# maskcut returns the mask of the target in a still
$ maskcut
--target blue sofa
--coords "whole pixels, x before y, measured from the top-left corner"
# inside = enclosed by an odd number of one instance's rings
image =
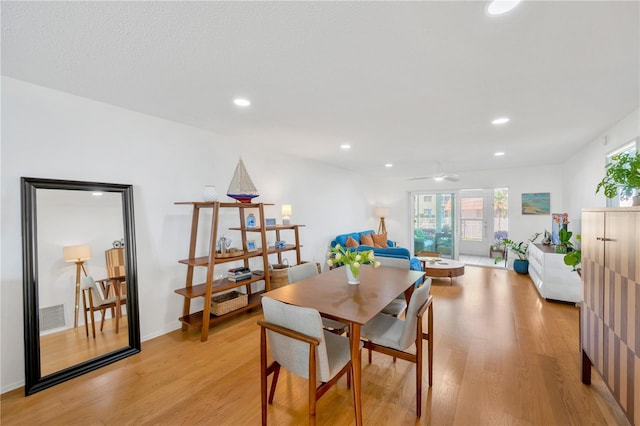
[[[422,271],[422,265],[418,258],[412,257],[408,249],[400,247],[395,247],[395,243],[390,240],[387,241],[388,247],[375,247],[364,245],[359,245],[355,250],[360,251],[373,250],[374,255],[378,256],[400,258],[404,258],[410,260],[410,269],[413,270]],[[331,241],[331,248],[338,244],[346,248],[347,237],[351,237],[360,244],[360,239],[361,235],[370,235],[376,233],[372,230],[365,230],[365,231],[343,234],[336,236],[334,240]]]

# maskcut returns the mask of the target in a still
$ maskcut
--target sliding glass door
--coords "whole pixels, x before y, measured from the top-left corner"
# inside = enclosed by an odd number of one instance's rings
[[[454,230],[455,222],[455,193],[448,193],[419,192],[412,194],[414,226],[414,255],[426,254],[437,252],[443,257],[449,258],[453,258],[455,254],[455,234]]]
[[[508,188],[494,188],[492,189],[473,189],[442,193],[425,191],[411,193],[413,222],[413,253],[418,256],[422,253],[427,256],[431,252],[447,258],[456,258],[460,255],[488,257],[492,257],[491,246],[501,248],[501,240],[508,237]]]

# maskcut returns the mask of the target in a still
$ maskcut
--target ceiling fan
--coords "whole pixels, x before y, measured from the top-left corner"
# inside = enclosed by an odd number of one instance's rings
[[[455,174],[438,173],[433,175],[420,177],[409,178],[408,180],[415,180],[432,179],[436,181],[445,181],[456,182],[460,180],[459,176]]]
[[[460,179],[459,175],[451,173],[442,173],[442,165],[439,161],[435,161],[435,165],[434,170],[437,172],[427,176],[411,178],[407,180],[415,180],[432,179],[438,182],[443,181],[456,182]]]

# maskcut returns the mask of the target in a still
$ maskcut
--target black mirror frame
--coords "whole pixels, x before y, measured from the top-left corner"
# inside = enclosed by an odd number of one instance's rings
[[[27,396],[115,362],[140,352],[141,348],[140,337],[135,238],[133,200],[133,185],[21,177],[21,199],[23,254],[23,302],[25,366],[25,395]],[[37,212],[36,189],[51,189],[114,192],[122,194],[122,201],[126,263],[129,346],[80,363],[43,377],[41,376],[38,286],[37,237]]]

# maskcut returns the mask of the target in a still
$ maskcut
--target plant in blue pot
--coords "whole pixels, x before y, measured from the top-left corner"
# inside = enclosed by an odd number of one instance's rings
[[[527,258],[529,244],[534,242],[540,235],[540,233],[536,233],[531,237],[529,238],[527,242],[518,242],[508,239],[501,240],[506,249],[516,254],[517,258],[513,263],[514,271],[520,274],[528,274],[528,270],[529,262]],[[504,259],[501,257],[497,257],[493,262],[496,264]]]

